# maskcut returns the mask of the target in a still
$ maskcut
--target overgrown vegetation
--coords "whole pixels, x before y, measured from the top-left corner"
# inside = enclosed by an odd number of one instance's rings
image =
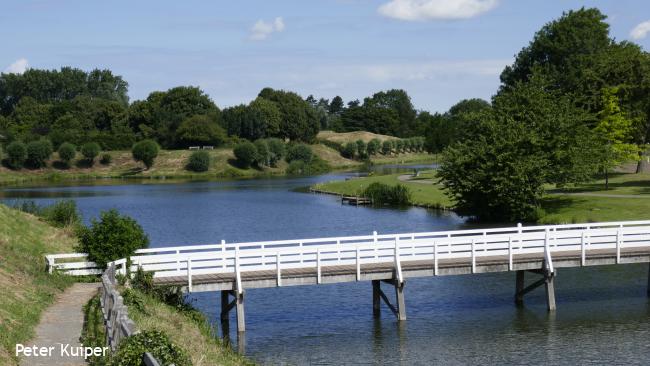
[[[0,291],[2,295],[0,302],[0,365],[18,365],[18,360],[14,357],[15,343],[24,343],[33,337],[34,328],[39,321],[42,311],[52,303],[55,297],[74,282],[72,278],[59,274],[49,275],[45,269],[44,254],[71,252],[76,240],[70,231],[53,228],[36,217],[7,207],[0,204],[0,282]]]
[[[130,257],[137,249],[146,248],[149,243],[149,239],[143,229],[135,220],[112,209],[100,213],[100,220],[92,219],[90,227],[80,227],[78,230],[79,244],[76,250],[83,253],[88,253],[88,258],[102,268],[105,268],[107,263],[118,259]]]
[[[408,188],[402,184],[390,185],[378,182],[373,182],[363,190],[362,196],[372,199],[372,204],[378,206],[388,205],[399,206],[404,206],[409,204],[411,200],[411,194]]]

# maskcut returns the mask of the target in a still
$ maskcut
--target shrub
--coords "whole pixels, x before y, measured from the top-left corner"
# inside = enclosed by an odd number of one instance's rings
[[[240,167],[245,168],[249,167],[256,161],[257,155],[257,150],[254,144],[248,141],[244,141],[236,145],[233,151],[238,163]]]
[[[80,215],[77,208],[76,202],[73,200],[62,200],[56,202],[53,204],[42,208],[41,215],[47,222],[56,227],[65,227],[78,224],[80,221]]]
[[[297,144],[290,147],[287,153],[286,160],[287,162],[291,162],[295,160],[301,160],[307,164],[311,162],[314,157],[313,153],[311,149],[308,145],[302,144]]]
[[[70,162],[75,158],[76,154],[76,148],[73,144],[65,142],[59,146],[58,153],[60,159],[66,166],[70,166]]]
[[[370,155],[375,155],[378,153],[381,146],[381,142],[378,138],[373,138],[367,145],[367,154]]]
[[[374,182],[367,187],[363,192],[363,196],[371,199],[374,206],[375,205],[392,205],[401,206],[409,204],[411,196],[409,190],[406,186],[399,184],[392,186],[378,182]]]
[[[256,161],[258,165],[262,165],[269,166],[270,164],[270,153],[268,145],[266,141],[262,139],[259,139],[254,142],[255,147],[257,151]]]
[[[186,352],[181,348],[170,341],[165,333],[155,330],[148,330],[126,338],[121,342],[119,347],[115,354],[111,357],[110,365],[116,366],[129,365],[139,365],[143,364],[142,358],[146,352],[150,353],[163,365],[190,366],[192,363]]]
[[[144,232],[141,226],[133,219],[125,215],[120,215],[115,209],[107,211],[101,212],[100,217],[100,221],[92,220],[90,227],[82,227],[78,230],[79,244],[78,250],[82,252],[88,253],[90,260],[98,264],[100,267],[105,268],[107,263],[119,259],[129,257],[138,249],[147,247],[149,243],[149,238]]]
[[[328,171],[331,167],[325,161],[315,156],[310,163],[306,163],[301,160],[294,160],[290,162],[287,168],[286,173],[292,175],[310,175],[323,173]]]
[[[349,159],[354,159],[357,153],[357,146],[354,142],[349,142],[344,145],[344,146],[341,152],[342,156],[343,156]]]
[[[381,147],[382,154],[387,155],[389,155],[390,154],[392,149],[392,145],[391,141],[387,140],[385,140],[382,144],[382,149]]]
[[[361,141],[360,139],[356,141],[357,152],[360,159],[364,159],[367,158],[367,151],[366,144],[362,139]]]
[[[198,172],[203,172],[208,171],[210,164],[210,154],[206,151],[202,150],[200,151],[195,151],[190,155],[189,160],[187,164],[187,169],[191,171]]]
[[[14,169],[19,169],[23,167],[27,157],[27,152],[26,145],[19,141],[14,141],[8,145],[6,149],[7,155],[7,160],[8,166]]]
[[[135,161],[141,161],[146,167],[146,169],[150,169],[153,165],[155,159],[158,155],[159,150],[159,146],[156,142],[152,140],[147,139],[139,142],[134,145],[132,149],[132,154]]]
[[[404,141],[402,140],[395,140],[395,150],[397,153],[401,153],[404,152]]]
[[[100,161],[101,164],[104,165],[110,165],[112,161],[112,155],[111,155],[108,153],[104,153],[101,158]]]
[[[40,168],[46,166],[46,161],[50,158],[53,151],[52,143],[47,139],[41,139],[37,141],[33,141],[28,144],[26,148],[27,152],[27,162],[31,167],[36,168]]]
[[[277,162],[285,157],[286,151],[286,145],[281,139],[277,138],[268,138],[266,140],[270,155],[270,160],[269,162],[271,166],[277,166]]]
[[[91,166],[94,164],[94,160],[99,154],[101,149],[99,145],[100,144],[98,144],[94,142],[90,142],[82,145],[81,150],[81,152],[84,157],[89,163]]]

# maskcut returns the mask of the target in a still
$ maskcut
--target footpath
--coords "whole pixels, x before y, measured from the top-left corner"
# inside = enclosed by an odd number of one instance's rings
[[[21,366],[39,366],[43,365],[54,366],[78,366],[86,365],[83,355],[77,356],[73,355],[75,348],[81,346],[79,339],[81,335],[84,321],[83,306],[96,294],[100,283],[77,283],[58,296],[56,300],[43,314],[39,324],[35,331],[36,335],[34,339],[23,346],[28,347],[47,347],[53,351],[48,356],[33,356],[21,358]]]

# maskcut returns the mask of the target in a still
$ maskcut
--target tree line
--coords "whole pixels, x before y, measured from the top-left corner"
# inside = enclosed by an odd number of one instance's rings
[[[352,101],[346,104],[339,95],[330,101],[322,98],[318,100],[311,95],[304,99],[295,92],[265,88],[249,103],[221,109],[202,89],[191,86],[178,86],[165,91],[153,91],[146,99],[129,102],[128,84],[121,76],[115,75],[109,70],[93,70],[89,72],[69,67],[58,70],[29,69],[22,74],[0,73],[0,144],[5,146],[14,141],[29,142],[47,138],[55,151],[65,142],[79,147],[91,142],[99,144],[102,150],[119,150],[131,148],[135,142],[147,139],[153,140],[166,150],[206,145],[217,146],[227,143],[235,144],[241,139],[252,140],[274,138],[298,142],[313,143],[319,130],[330,129],[341,132],[363,130],[402,137],[423,136],[426,119],[419,118],[420,113],[415,110],[407,93],[402,90],[390,90],[365,98],[363,103]]]

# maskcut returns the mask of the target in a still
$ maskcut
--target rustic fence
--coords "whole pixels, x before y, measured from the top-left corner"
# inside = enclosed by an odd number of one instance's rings
[[[128,309],[124,301],[117,288],[116,274],[120,270],[116,269],[116,262],[111,262],[105,272],[101,275],[102,284],[100,298],[106,332],[106,343],[111,349],[111,351],[115,351],[122,340],[138,333],[135,323],[128,317]],[[159,366],[158,361],[148,352],[143,355],[143,361],[146,366]]]

